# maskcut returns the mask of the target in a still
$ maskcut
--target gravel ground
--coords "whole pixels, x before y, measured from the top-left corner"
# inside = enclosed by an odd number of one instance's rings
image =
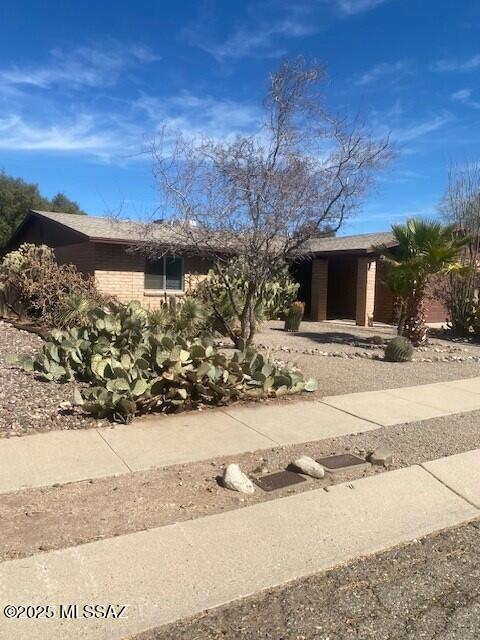
[[[432,337],[428,346],[415,350],[415,361],[407,363],[390,363],[382,360],[383,348],[372,344],[371,337],[378,336],[387,339],[395,336],[395,330],[389,327],[363,328],[340,324],[303,322],[299,333],[287,333],[283,331],[283,322],[272,321],[265,324],[257,336],[255,344],[270,351],[276,359],[293,362],[307,375],[318,379],[316,397],[416,385],[472,377],[480,375],[480,344]]]
[[[0,495],[0,521],[3,525],[0,540],[0,560],[24,557],[38,552],[66,547],[200,517],[322,487],[326,489],[333,483],[352,481],[366,475],[384,472],[383,468],[372,467],[368,470],[326,476],[321,480],[310,480],[291,488],[268,493],[257,490],[253,496],[247,496],[221,488],[215,479],[222,473],[225,463],[238,462],[244,471],[255,476],[285,468],[292,460],[304,454],[314,457],[349,451],[362,455],[378,446],[388,447],[394,454],[393,469],[407,466],[480,447],[480,411],[385,428],[360,434],[286,447],[282,447],[171,467],[38,489],[30,489]]]
[[[136,640],[388,640],[477,640],[480,636],[480,555],[478,551],[480,536],[480,522],[476,521],[413,542],[405,546],[369,557],[343,567],[284,586],[211,611],[200,617],[136,636]]]
[[[301,332],[294,334],[284,333],[280,322],[269,322],[257,336],[257,344],[270,350],[277,359],[294,361],[305,374],[318,379],[319,387],[315,394],[302,394],[301,399],[353,392],[407,386],[472,377],[480,375],[480,345],[433,338],[429,347],[415,353],[416,362],[407,363],[387,363],[380,359],[384,350],[368,341],[375,334],[387,339],[394,335],[394,330],[387,327],[364,329],[352,326],[303,322]],[[19,330],[0,320],[0,437],[60,429],[76,429],[106,425],[107,421],[99,421],[85,415],[79,410],[62,410],[59,405],[72,399],[73,385],[42,382],[18,368],[7,365],[4,360],[9,353],[33,353],[41,347],[42,341],[37,335]],[[296,396],[285,401],[300,399]]]
[[[43,341],[37,335],[15,328],[7,323],[0,321],[0,436],[19,435],[30,432],[47,431],[54,429],[76,429],[94,426],[105,423],[71,411],[62,411],[59,406],[61,402],[71,401],[73,393],[73,386],[69,384],[62,385],[53,383],[42,382],[18,368],[7,365],[5,361],[6,356],[11,353],[34,353],[40,349]]]

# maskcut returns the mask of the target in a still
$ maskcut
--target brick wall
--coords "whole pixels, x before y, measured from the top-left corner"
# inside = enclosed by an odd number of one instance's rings
[[[369,258],[358,258],[357,277],[356,312],[356,324],[360,326],[368,326],[372,324],[373,320],[375,299],[376,261]]]
[[[316,258],[312,262],[311,291],[311,310],[310,315],[312,321],[323,321],[327,319],[327,305],[328,283],[328,259],[320,259]]]
[[[377,261],[376,279],[375,286],[375,295],[374,320],[378,322],[388,323],[392,323],[394,319],[394,299],[392,294],[388,288],[382,282],[386,268],[384,263]]]
[[[168,292],[161,294],[145,291],[144,286],[144,279],[145,257],[137,253],[128,253],[123,245],[96,243],[95,248],[95,275],[99,288],[107,294],[113,295],[123,302],[128,302],[132,300],[138,300],[144,305],[153,309],[159,307],[161,303],[167,300]],[[195,287],[200,281],[206,277],[211,265],[210,261],[197,257],[185,257],[184,261],[185,279],[185,287],[186,291]]]

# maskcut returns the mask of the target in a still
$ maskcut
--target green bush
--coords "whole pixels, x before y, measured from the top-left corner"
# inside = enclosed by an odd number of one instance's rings
[[[18,250],[7,253],[0,265],[0,293],[2,312],[5,315],[25,316],[48,327],[63,327],[75,322],[80,325],[85,321],[87,313],[91,309],[104,303],[106,299],[97,289],[93,277],[86,277],[78,271],[75,266],[67,264],[59,265],[56,260],[52,249],[44,245],[22,244]]]
[[[242,398],[260,398],[316,390],[316,382],[312,379],[305,381],[302,374],[289,365],[281,366],[251,349],[236,352],[231,358],[217,351],[208,338],[191,340],[164,330],[150,322],[148,312],[135,303],[124,305],[112,302],[104,308],[90,312],[88,327],[52,331],[39,354],[33,358],[24,355],[10,358],[11,363],[17,363],[46,380],[88,382],[91,386],[75,392],[75,401],[83,406],[84,410],[100,417],[112,416],[115,421],[129,422],[135,415],[150,411],[172,412],[204,405],[224,405]]]
[[[164,331],[172,332],[188,339],[193,339],[206,331],[208,314],[202,302],[198,298],[187,295],[178,299],[172,295],[169,301],[161,304],[159,308],[148,313],[148,320],[150,325]]]
[[[404,362],[411,361],[414,350],[413,345],[410,340],[402,336],[397,336],[389,341],[386,347],[384,356],[386,361],[393,362]]]
[[[218,318],[218,314],[233,327],[241,324],[235,307],[242,310],[243,302],[248,284],[248,272],[240,258],[234,258],[224,265],[219,266],[222,275],[213,270],[209,272],[208,277],[198,285],[195,295],[202,303],[207,311],[207,317],[211,319],[211,326],[219,332],[224,333],[222,325]],[[257,321],[272,320],[285,317],[292,302],[296,299],[299,286],[290,276],[287,264],[278,270],[277,278],[262,283],[263,288],[259,295],[260,302],[256,310]]]

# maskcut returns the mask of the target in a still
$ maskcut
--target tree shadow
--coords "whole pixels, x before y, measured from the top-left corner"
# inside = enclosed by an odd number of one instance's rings
[[[344,344],[348,345],[354,342],[356,346],[369,346],[378,344],[379,347],[388,340],[391,336],[381,336],[383,343],[378,342],[371,336],[363,336],[347,332],[340,331],[316,332],[299,330],[298,332],[289,332],[288,335],[292,337],[306,338],[320,344]],[[274,329],[276,330],[283,331],[282,329]]]

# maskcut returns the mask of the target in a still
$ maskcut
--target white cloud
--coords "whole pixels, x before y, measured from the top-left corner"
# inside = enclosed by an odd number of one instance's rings
[[[262,110],[257,106],[237,102],[225,99],[217,99],[211,96],[199,96],[186,91],[177,95],[160,98],[149,96],[145,96],[134,102],[134,106],[144,111],[149,117],[157,132],[162,126],[171,131],[180,131],[187,137],[195,137],[206,136],[221,140],[230,139],[238,134],[260,130],[262,120]]]
[[[236,58],[247,57],[277,57],[286,52],[278,46],[277,40],[284,38],[297,38],[315,34],[318,30],[318,26],[309,16],[309,11],[301,4],[297,5],[293,3],[285,8],[285,6],[277,6],[276,17],[260,17],[258,10],[251,12],[250,20],[243,24],[238,25],[232,33],[222,41],[206,34],[204,28],[198,25],[192,25],[183,30],[183,34],[191,43],[209,53],[219,61]]]
[[[151,62],[158,59],[147,47],[137,46],[124,48],[112,43],[108,48],[98,49],[87,47],[78,48],[69,52],[59,49],[55,49],[50,52],[50,58],[46,64],[28,67],[14,66],[0,70],[0,86],[6,87],[25,86],[31,86],[44,89],[55,87],[63,88],[100,87],[111,87],[115,85],[124,70],[135,65]]]
[[[0,151],[57,152],[88,156],[112,162],[137,157],[145,148],[146,144],[165,126],[168,136],[181,132],[187,137],[197,138],[207,136],[220,141],[229,140],[242,133],[260,132],[264,114],[259,107],[226,99],[217,99],[211,96],[184,92],[162,98],[147,95],[127,105],[122,113],[106,111],[90,112],[86,108],[78,109],[78,113],[62,113],[47,101],[40,112],[33,116],[11,109],[0,117]]]
[[[439,114],[434,115],[420,122],[410,124],[396,127],[391,130],[391,134],[392,140],[402,143],[410,142],[424,136],[441,128],[454,119],[454,115],[446,111]]]
[[[358,86],[364,86],[375,82],[383,78],[390,76],[397,76],[403,73],[407,72],[407,65],[403,62],[397,62],[395,63],[381,63],[376,65],[358,77],[355,83]]]
[[[469,87],[455,92],[451,95],[451,99],[454,101],[476,109],[480,109],[480,102],[472,99],[472,91]]]
[[[77,116],[61,118],[56,116],[53,123],[30,119],[14,114],[10,114],[0,118],[0,149],[4,151],[58,152],[88,155],[110,161],[114,156],[119,159],[139,148],[141,137],[141,132],[135,124],[127,121],[119,122],[108,121],[100,114],[85,113]]]
[[[336,0],[336,4],[338,8],[343,14],[348,15],[352,15],[372,10],[387,2],[391,0]]]
[[[433,64],[430,68],[432,71],[441,72],[450,72],[454,71],[461,72],[469,72],[474,71],[480,68],[480,54],[476,54],[470,58],[461,62],[457,60],[445,59],[440,60]]]

